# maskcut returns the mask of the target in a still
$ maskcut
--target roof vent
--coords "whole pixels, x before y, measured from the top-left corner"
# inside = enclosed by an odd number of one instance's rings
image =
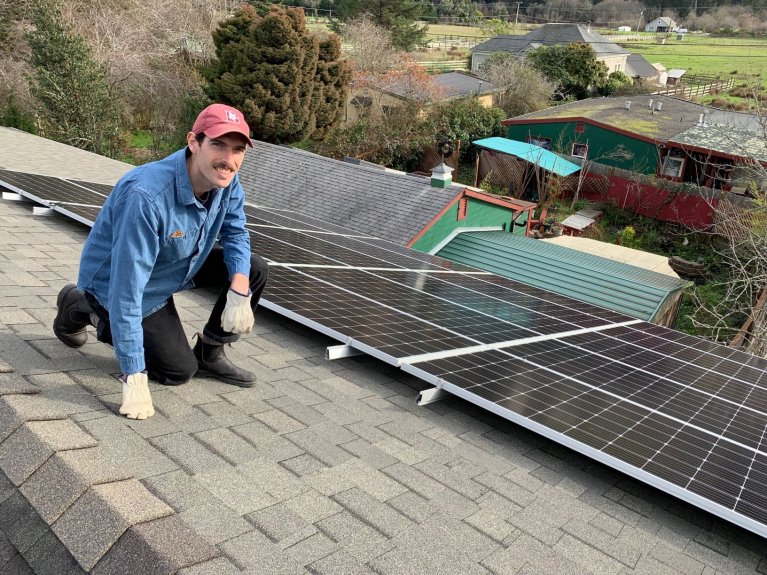
[[[653,106],[653,99],[649,99],[648,102],[648,106],[651,110]]]
[[[702,113],[699,115],[698,126],[704,127],[707,127],[705,114]]]
[[[455,170],[443,162],[432,169],[431,179],[430,182],[433,187],[442,188],[446,188],[452,185],[452,172]]]
[[[628,101],[624,102],[624,109],[629,110],[631,109],[631,105],[632,103],[631,101]]]
[[[655,110],[657,111],[661,111],[662,106],[662,102],[661,101],[657,101],[655,105]]]

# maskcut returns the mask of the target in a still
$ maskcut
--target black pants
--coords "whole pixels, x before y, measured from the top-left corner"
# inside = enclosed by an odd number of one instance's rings
[[[176,309],[172,295],[164,307],[144,318],[142,322],[145,362],[150,378],[167,385],[178,385],[186,382],[193,377],[197,370],[197,361],[189,344]],[[228,271],[224,262],[222,247],[215,246],[200,270],[193,278],[195,288],[222,288],[203,332],[206,337],[221,343],[230,343],[239,339],[239,334],[224,331],[221,325],[221,319],[227,300],[227,294],[230,283]],[[249,282],[252,293],[251,305],[254,312],[267,281],[268,273],[268,265],[264,259],[253,253],[251,260]],[[107,311],[89,294],[85,294],[99,319],[97,327],[97,339],[112,346],[111,328]]]

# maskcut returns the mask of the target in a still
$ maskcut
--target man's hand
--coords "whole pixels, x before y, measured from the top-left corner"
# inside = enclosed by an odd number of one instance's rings
[[[118,413],[125,415],[129,418],[142,420],[154,415],[154,410],[150,393],[148,387],[148,377],[146,373],[140,372],[122,377],[123,385],[123,401]]]
[[[221,324],[224,331],[235,333],[250,333],[254,324],[254,317],[251,305],[251,294],[244,295],[230,288],[227,294],[227,302],[222,315]]]

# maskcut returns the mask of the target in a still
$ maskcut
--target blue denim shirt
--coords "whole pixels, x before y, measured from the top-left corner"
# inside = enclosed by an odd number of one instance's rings
[[[145,370],[142,319],[163,307],[173,293],[193,287],[193,277],[199,270],[218,239],[224,250],[224,258],[230,277],[239,272],[247,276],[250,271],[250,238],[245,228],[244,193],[237,175],[227,188],[217,188],[208,210],[195,198],[187,169],[185,148],[161,160],[135,168],[122,177],[105,202],[87,239],[81,257],[78,287],[92,294],[109,313],[113,341],[121,371],[127,375]]]

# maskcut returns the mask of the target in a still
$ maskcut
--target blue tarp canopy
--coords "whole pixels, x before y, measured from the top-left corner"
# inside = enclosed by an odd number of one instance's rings
[[[473,142],[474,145],[484,148],[515,156],[534,164],[548,171],[561,176],[567,176],[579,170],[580,166],[568,161],[554,153],[536,145],[500,137],[492,137],[479,140]]]

